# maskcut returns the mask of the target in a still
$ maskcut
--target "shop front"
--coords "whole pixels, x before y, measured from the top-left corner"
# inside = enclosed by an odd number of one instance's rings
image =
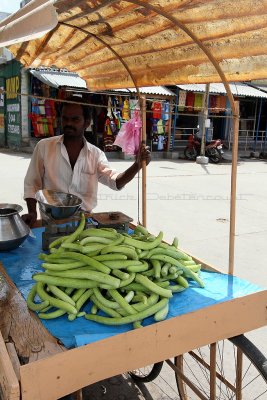
[[[140,116],[140,109],[136,89],[127,89],[122,89],[111,92],[106,92],[100,95],[98,94],[93,95],[93,100],[96,104],[94,116],[94,129],[96,141],[96,145],[101,148],[106,152],[121,151],[116,144],[116,138],[122,126],[129,121],[133,121],[137,112]],[[169,89],[159,86],[147,87],[140,88],[140,93],[146,100],[146,141],[152,152],[167,150],[171,135],[172,123],[172,109],[174,104],[175,96]]]
[[[35,143],[42,138],[60,134],[60,107],[63,101],[73,94],[81,97],[81,101],[86,103],[92,107],[92,118],[91,123],[85,133],[86,139],[107,153],[121,152],[121,148],[114,143],[122,126],[133,118],[136,112],[140,112],[136,90],[132,89],[123,89],[111,91],[91,92],[87,89],[85,81],[76,74],[66,70],[44,69],[29,69],[29,115],[30,123],[29,134],[31,143]],[[167,149],[172,127],[172,108],[174,104],[175,95],[169,90],[163,87],[140,88],[141,95],[146,98],[146,120],[147,142],[152,151],[161,151]]]
[[[258,137],[264,138],[265,134],[266,116],[263,111],[267,100],[267,94],[246,84],[236,82],[229,84],[235,99],[239,101],[240,120],[239,129],[240,144],[245,142],[247,146],[253,142]],[[203,108],[203,101],[205,89],[205,84],[187,84],[176,86],[177,101],[175,109],[173,139],[174,147],[184,146],[184,143],[192,133],[202,126]],[[225,145],[231,147],[233,127],[231,117],[231,109],[223,83],[211,83],[209,91],[208,116],[210,124],[208,136],[210,138],[223,140]]]

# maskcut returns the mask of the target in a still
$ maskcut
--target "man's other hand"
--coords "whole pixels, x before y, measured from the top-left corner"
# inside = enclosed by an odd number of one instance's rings
[[[37,213],[35,212],[30,212],[30,213],[22,215],[21,217],[26,224],[30,227],[32,227],[36,221],[37,219]]]

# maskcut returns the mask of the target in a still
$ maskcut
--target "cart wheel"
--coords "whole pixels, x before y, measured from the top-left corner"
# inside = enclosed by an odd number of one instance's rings
[[[163,365],[163,362],[159,362],[136,370],[130,371],[129,374],[136,382],[149,382],[157,378],[157,377],[160,373]]]
[[[259,350],[243,334],[229,339],[221,341],[215,344],[196,349],[180,356],[175,357],[174,364],[180,370],[175,372],[178,390],[181,400],[211,399],[217,399],[224,400],[229,399],[236,400],[240,399],[244,400],[267,399],[267,360]],[[210,367],[213,356],[216,369],[216,377],[215,384],[211,385],[212,368]]]

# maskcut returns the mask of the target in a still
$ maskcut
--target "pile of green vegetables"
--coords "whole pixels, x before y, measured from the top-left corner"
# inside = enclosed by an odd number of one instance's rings
[[[29,294],[27,300],[28,307],[32,310],[38,312],[39,317],[43,319],[51,319],[67,314],[70,321],[82,316],[89,320],[109,325],[118,325],[132,323],[135,328],[141,327],[142,319],[154,315],[155,321],[160,321],[166,318],[169,307],[169,299],[176,293],[185,290],[189,285],[190,280],[195,280],[200,287],[205,287],[199,275],[201,266],[195,263],[192,258],[178,249],[178,239],[174,239],[172,245],[164,243],[162,231],[157,237],[150,235],[146,229],[139,225],[135,228],[133,234],[119,233],[114,229],[110,228],[97,229],[93,228],[85,229],[85,217],[82,213],[80,222],[74,233],[60,238],[51,243],[49,254],[39,254],[44,271],[33,275],[36,282]],[[80,310],[90,301],[92,305],[89,315]],[[105,316],[98,315],[99,310],[104,312]],[[37,295],[42,302],[36,301]]]

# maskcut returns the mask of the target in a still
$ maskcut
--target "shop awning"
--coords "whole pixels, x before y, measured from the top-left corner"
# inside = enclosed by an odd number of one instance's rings
[[[231,83],[229,84],[232,94],[238,96],[245,96],[252,97],[267,98],[267,90],[265,94],[263,91],[259,90],[255,87],[252,87],[245,84],[239,83]],[[177,85],[177,87],[184,91],[201,92],[205,93],[205,84],[187,84],[185,85]],[[221,83],[211,83],[209,92],[213,94],[226,94],[225,86]]]
[[[81,88],[86,89],[86,84],[85,80],[81,79],[78,74],[65,71],[42,70],[38,70],[30,69],[30,73],[44,83],[50,86],[55,88],[66,87]]]
[[[44,83],[52,87],[57,88],[68,87],[73,88],[86,89],[86,82],[75,73],[66,70],[44,69],[29,69],[30,73],[35,77]],[[150,95],[157,95],[161,96],[174,97],[175,95],[172,91],[162,86],[154,86],[152,87],[143,87],[139,88],[140,93]],[[137,92],[135,88],[125,88],[123,89],[116,89],[112,91],[114,92],[133,93]]]
[[[140,93],[150,95],[154,95],[171,97],[175,97],[175,94],[170,90],[162,86],[154,86],[152,87],[140,87],[139,89]],[[124,89],[115,89],[115,91],[120,92],[136,93],[138,91],[134,88],[126,88]]]
[[[266,84],[265,86],[257,85],[253,85],[252,83],[252,87],[253,87],[266,94],[267,94],[267,88]]]
[[[0,24],[0,46],[11,45],[10,49],[19,61],[27,67],[54,66],[75,72],[86,81],[87,87],[93,90],[179,84],[217,82],[223,81],[218,71],[222,71],[228,82],[267,78],[267,0],[254,1],[218,0],[194,1],[174,0],[133,0],[129,1],[111,0],[85,2],[84,0],[32,0],[30,3]]]

